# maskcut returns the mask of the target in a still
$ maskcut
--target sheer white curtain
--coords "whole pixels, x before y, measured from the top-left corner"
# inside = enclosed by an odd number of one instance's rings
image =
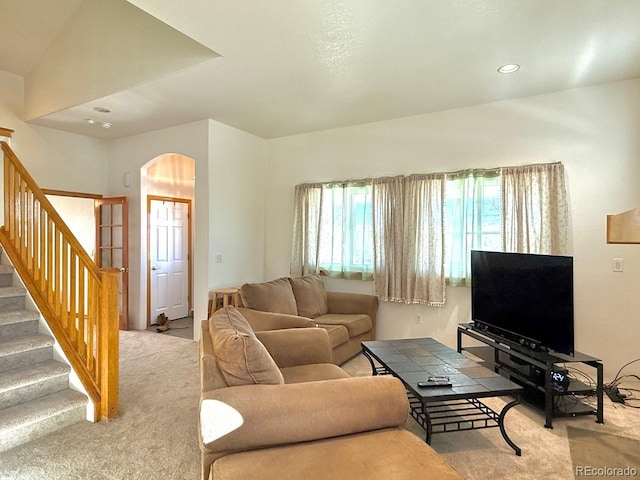
[[[408,303],[418,303],[441,306],[445,301],[444,249],[444,220],[443,216],[444,196],[444,174],[412,175],[408,177],[382,178],[373,180],[373,201],[375,294],[383,300]]]
[[[446,179],[445,219],[446,251],[445,265],[447,281],[450,286],[470,286],[470,253],[472,249],[498,251],[502,249],[501,226],[502,216],[501,209],[499,169],[490,170],[469,170],[447,174]]]
[[[503,207],[503,251],[510,252],[552,254],[564,254],[567,250],[568,208],[565,183],[564,166],[560,163],[554,163],[502,168],[501,172]]]
[[[299,275],[322,272],[331,277],[340,278],[371,280],[373,276],[373,256],[371,194],[371,180],[318,184],[304,184],[295,186],[294,203],[294,219],[291,264],[291,275]]]
[[[291,263],[290,267],[292,275],[299,276],[311,273],[319,273],[318,260],[320,244],[320,231],[322,199],[322,184],[304,184],[295,186],[294,201],[293,237]]]
[[[371,189],[371,180],[354,181],[324,184],[322,190],[322,211],[320,217],[320,244],[318,252],[318,265],[321,270],[330,277],[338,278],[372,280],[373,276]]]

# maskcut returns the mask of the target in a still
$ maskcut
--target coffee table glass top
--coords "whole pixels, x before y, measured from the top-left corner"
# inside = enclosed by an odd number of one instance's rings
[[[473,397],[477,398],[504,395],[512,395],[522,390],[522,387],[503,377],[432,338],[418,338],[414,339],[387,340],[362,342],[363,350],[368,353],[392,374],[399,378],[412,392],[418,398],[426,401],[433,400],[450,400]],[[429,376],[448,376],[452,386],[443,387],[418,388],[417,383],[427,381]]]

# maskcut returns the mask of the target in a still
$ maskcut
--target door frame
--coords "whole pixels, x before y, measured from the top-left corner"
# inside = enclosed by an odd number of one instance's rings
[[[147,293],[146,306],[147,327],[151,326],[151,261],[150,243],[151,237],[151,223],[150,218],[152,201],[168,201],[178,203],[185,203],[187,207],[187,263],[188,291],[187,293],[188,313],[193,310],[192,274],[192,200],[187,198],[182,198],[165,196],[151,195],[147,195],[147,247],[146,249],[147,257],[146,261],[147,265]]]
[[[123,232],[123,260],[126,260],[125,272],[122,272],[124,281],[123,290],[123,299],[125,303],[123,306],[123,316],[119,320],[119,329],[129,330],[129,317],[128,300],[129,296],[128,267],[128,200],[127,196],[107,197],[101,194],[42,188],[42,192],[47,195],[87,199],[93,200],[93,205],[92,209],[95,222],[95,229],[94,234],[95,240],[94,245],[93,260],[97,267],[101,269],[100,244],[100,222],[98,213],[102,201],[117,200],[124,205],[123,214],[123,220],[127,226],[127,233]]]
[[[96,224],[96,246],[95,261],[99,269],[104,268],[102,264],[102,228],[104,225],[102,222],[102,207],[106,205],[110,206],[118,204],[122,206],[122,236],[120,249],[122,250],[122,265],[119,269],[120,275],[120,281],[122,289],[122,305],[118,305],[122,310],[122,314],[119,314],[119,326],[120,330],[129,330],[129,271],[128,248],[128,212],[129,204],[127,196],[118,196],[116,197],[103,197],[94,201]],[[109,224],[109,228],[113,228],[118,226],[114,224]],[[111,231],[110,242],[114,239]],[[113,209],[110,214],[113,215]]]

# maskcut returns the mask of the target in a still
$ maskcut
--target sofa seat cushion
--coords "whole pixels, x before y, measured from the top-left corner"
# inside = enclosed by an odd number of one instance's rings
[[[255,480],[257,471],[261,480],[303,479],[326,480],[358,478],[373,480],[387,480],[391,479],[408,480],[418,478],[425,480],[463,480],[462,476],[439,454],[421,439],[404,429],[393,428],[328,439],[278,447],[230,454],[217,459],[212,466],[210,479],[221,480]]]
[[[269,282],[255,283],[248,283],[241,286],[240,290],[241,300],[244,307],[265,312],[279,313],[293,315],[298,315],[298,311],[296,301],[291,284],[288,278],[283,277]]]
[[[289,278],[296,301],[298,311],[298,315],[310,318],[315,318],[320,315],[328,314],[328,303],[324,283],[319,275],[315,274]]]
[[[285,384],[300,383],[315,381],[327,380],[344,378],[348,378],[351,376],[341,368],[334,364],[328,363],[324,363],[320,364],[314,364],[286,367],[281,369]]]
[[[330,325],[318,324],[318,326],[324,329],[328,332],[332,348],[334,348],[340,345],[347,343],[349,340],[349,333],[346,327],[342,325]]]
[[[316,318],[316,323],[324,326],[329,325],[343,325],[347,329],[350,338],[356,337],[362,334],[369,332],[373,327],[371,319],[367,314],[327,314]]]
[[[254,384],[284,384],[284,379],[275,362],[265,347],[257,338],[247,321],[235,307],[229,306],[215,312],[209,323],[213,352],[219,368],[227,384],[231,386]]]

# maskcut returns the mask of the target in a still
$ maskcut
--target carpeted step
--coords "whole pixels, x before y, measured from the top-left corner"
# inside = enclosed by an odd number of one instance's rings
[[[13,278],[14,270],[12,266],[6,265],[0,265],[0,287],[5,287],[13,285]]]
[[[38,333],[38,328],[39,312],[32,310],[20,310],[16,311],[0,311],[0,341],[14,337],[18,337],[36,334]]]
[[[11,370],[6,372],[0,373],[0,409],[8,408],[23,403],[54,393],[61,391],[69,387],[69,376],[70,367],[66,364],[52,360],[31,366]]]
[[[4,372],[10,370],[40,363],[52,359],[53,351],[53,339],[45,335],[37,334],[0,341],[0,372]]]
[[[13,311],[25,309],[25,297],[26,291],[23,287],[9,286],[4,287],[0,287],[0,311]]]
[[[0,410],[0,452],[6,451],[17,446],[28,442],[57,430],[81,421],[85,420],[87,400],[85,396],[70,389],[64,390],[23,404]]]

